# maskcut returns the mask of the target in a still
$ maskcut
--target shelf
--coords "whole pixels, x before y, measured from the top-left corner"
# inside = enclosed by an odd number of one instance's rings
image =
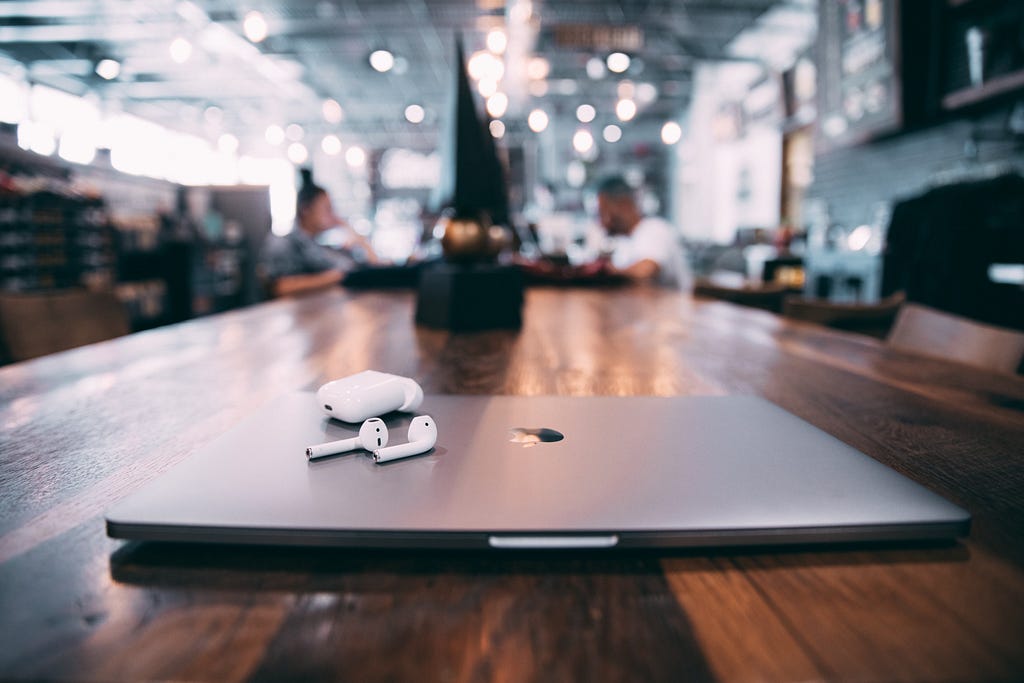
[[[1018,88],[1024,87],[1024,68],[1019,70],[998,76],[980,86],[974,86],[955,91],[944,96],[942,100],[943,109],[951,110],[982,101],[991,97],[1013,91]]]

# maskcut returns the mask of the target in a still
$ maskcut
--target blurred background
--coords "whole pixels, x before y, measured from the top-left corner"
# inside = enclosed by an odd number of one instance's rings
[[[462,37],[472,85],[503,160],[515,234],[533,235],[541,253],[574,255],[594,225],[592,183],[611,173],[621,174],[640,194],[645,212],[666,217],[677,228],[707,295],[739,298],[737,288],[753,297],[746,302],[781,311],[780,299],[755,297],[781,291],[836,304],[871,305],[910,285],[933,305],[989,322],[1020,329],[1024,268],[1020,173],[1024,168],[1024,3],[1009,0],[339,0],[10,0],[0,3],[0,292],[57,292],[78,287],[112,291],[128,315],[128,329],[140,330],[253,303],[264,297],[254,266],[265,235],[293,230],[297,168],[310,167],[352,229],[368,237],[380,255],[397,264],[429,249],[439,212],[431,196],[441,181],[445,126],[455,80],[455,40]]]

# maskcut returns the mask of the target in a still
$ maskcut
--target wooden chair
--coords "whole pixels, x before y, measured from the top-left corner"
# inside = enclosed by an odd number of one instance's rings
[[[787,285],[773,282],[761,284],[753,284],[746,282],[742,275],[734,273],[716,273],[711,276],[697,278],[694,288],[694,295],[702,297],[724,300],[741,305],[758,308],[776,313],[781,311],[784,297],[795,290]]]
[[[914,303],[906,303],[901,308],[886,343],[891,347],[924,355],[938,357],[1004,373],[1018,373],[1024,358],[1024,333],[981,323]]]
[[[73,289],[41,293],[0,293],[0,338],[6,351],[7,361],[16,362],[124,335],[130,332],[128,317],[123,305],[113,293]]]
[[[902,292],[898,292],[873,304],[839,303],[799,296],[788,296],[783,303],[782,312],[785,317],[820,324],[826,326],[860,333],[883,339],[887,336],[905,297]]]

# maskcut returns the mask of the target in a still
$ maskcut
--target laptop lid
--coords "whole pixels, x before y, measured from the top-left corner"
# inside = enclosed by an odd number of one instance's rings
[[[564,547],[680,547],[953,538],[968,533],[969,513],[769,402],[753,397],[591,397],[427,396],[420,411],[432,415],[440,430],[436,448],[425,455],[378,465],[363,450],[307,462],[305,446],[356,435],[358,428],[323,417],[311,392],[284,395],[114,507],[107,514],[108,534],[116,538],[209,542],[380,547],[511,548]],[[403,442],[411,415],[385,415],[393,444]]]

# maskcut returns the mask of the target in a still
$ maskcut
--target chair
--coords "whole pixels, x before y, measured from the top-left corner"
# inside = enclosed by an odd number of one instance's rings
[[[782,312],[785,317],[819,324],[838,329],[856,332],[882,339],[886,337],[905,298],[903,292],[898,292],[873,304],[839,303],[818,299],[811,299],[800,296],[789,296],[784,300]]]
[[[914,303],[906,303],[901,308],[887,342],[890,347],[924,355],[938,357],[1004,373],[1018,372],[1024,357],[1024,333],[980,323]]]
[[[8,361],[17,362],[130,333],[128,317],[123,305],[113,293],[73,289],[41,293],[0,293],[0,338],[6,351]]]
[[[718,272],[706,277],[697,278],[694,288],[694,294],[698,296],[723,300],[737,304],[766,310],[776,313],[781,311],[784,297],[794,291],[792,287],[779,283],[750,284],[746,282],[742,275],[735,273],[726,273]]]

